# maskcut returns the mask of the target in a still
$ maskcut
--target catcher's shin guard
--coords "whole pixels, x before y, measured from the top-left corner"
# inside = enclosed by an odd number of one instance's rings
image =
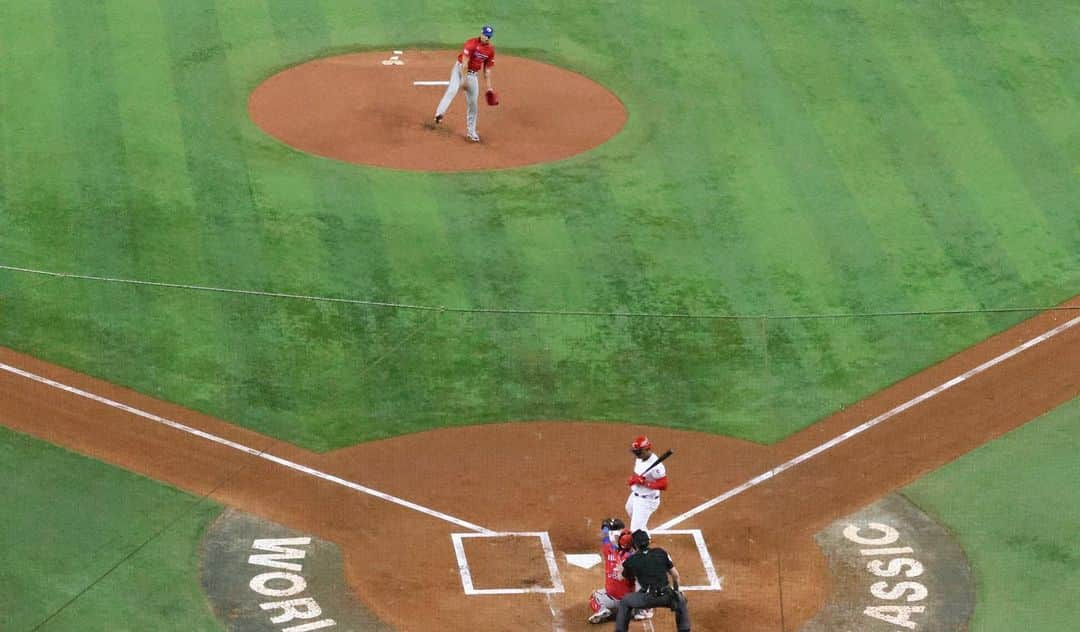
[[[605,609],[601,604],[598,599],[598,594],[601,591],[595,591],[590,595],[589,604],[590,608],[593,613],[597,613]]]

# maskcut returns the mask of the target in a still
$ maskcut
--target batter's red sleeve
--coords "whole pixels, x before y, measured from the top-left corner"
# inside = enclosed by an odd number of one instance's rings
[[[668,487],[668,480],[666,476],[655,480],[646,481],[644,484],[651,489],[658,490],[666,490]]]

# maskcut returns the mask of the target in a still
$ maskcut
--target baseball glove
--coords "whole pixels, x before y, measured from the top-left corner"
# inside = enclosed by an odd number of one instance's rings
[[[622,530],[625,526],[622,520],[618,518],[605,518],[602,522],[602,528],[606,528],[610,531],[618,531]]]
[[[497,92],[492,89],[488,89],[485,94],[486,103],[490,106],[495,106],[499,105],[499,97]]]

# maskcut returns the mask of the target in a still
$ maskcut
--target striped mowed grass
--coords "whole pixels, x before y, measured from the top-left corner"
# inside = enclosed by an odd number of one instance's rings
[[[580,418],[673,425],[769,443],[1031,314],[999,308],[1050,306],[1075,294],[1080,278],[1080,85],[1077,5],[1052,1],[889,5],[869,2],[545,3],[505,2],[463,10],[450,2],[28,0],[0,3],[0,265],[91,275],[426,306],[424,310],[216,293],[47,277],[0,268],[0,343],[318,450],[439,426],[514,419]],[[631,114],[627,128],[603,147],[560,163],[484,174],[438,175],[362,168],[300,154],[261,134],[246,117],[246,95],[273,72],[312,58],[361,49],[456,45],[487,21],[496,24],[499,50],[555,63],[595,78],[622,98]],[[573,117],[573,104],[553,104]]]

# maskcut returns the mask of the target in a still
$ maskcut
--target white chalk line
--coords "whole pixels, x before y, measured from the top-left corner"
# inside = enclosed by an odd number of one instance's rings
[[[717,573],[703,535],[700,529],[670,530],[653,529],[649,531],[653,535],[688,535],[693,538],[699,557],[705,571],[708,583],[703,585],[681,585],[681,591],[723,591],[723,577],[719,576]]]
[[[25,378],[131,414],[172,428],[180,431],[286,467],[293,470],[369,495],[482,534],[493,535],[495,532],[475,524],[339,477],[291,461],[183,424],[71,386],[70,386],[0,362],[0,369]]]
[[[553,625],[552,632],[565,632],[563,615],[555,603],[551,593],[546,594],[547,603],[553,619],[552,625]]]
[[[543,593],[548,594],[566,592],[559,572],[554,550],[549,533],[545,532],[500,532],[498,533],[452,533],[451,538],[453,542],[460,574],[465,594],[470,595],[502,595],[536,593]],[[525,588],[499,588],[477,589],[472,580],[472,576],[464,547],[464,539],[482,537],[535,537],[539,539],[544,552],[545,561],[552,585],[548,587],[536,585]]]
[[[25,378],[134,415],[321,479],[346,487],[454,524],[484,535],[499,535],[493,531],[446,514],[356,483],[352,482],[183,424],[0,362],[0,369]],[[1080,323],[1079,316],[998,356],[828,441],[657,527],[656,531],[667,530],[704,511],[760,484],[883,422],[1067,330]],[[466,564],[460,571],[467,586],[471,583]],[[554,566],[552,552],[545,550],[549,567]],[[557,580],[553,592],[562,590],[561,582]],[[463,558],[464,550],[458,550],[459,558]],[[455,541],[455,550],[460,547],[459,541]]]
[[[450,82],[446,80],[440,81],[413,81],[413,86],[448,86]]]
[[[861,433],[882,423],[917,405],[938,395],[1007,360],[1080,324],[1080,317],[1077,317],[1025,342],[1018,346],[960,375],[955,377],[924,393],[780,465],[763,473],[732,489],[660,525],[656,530],[667,530],[780,474],[836,446]]]

